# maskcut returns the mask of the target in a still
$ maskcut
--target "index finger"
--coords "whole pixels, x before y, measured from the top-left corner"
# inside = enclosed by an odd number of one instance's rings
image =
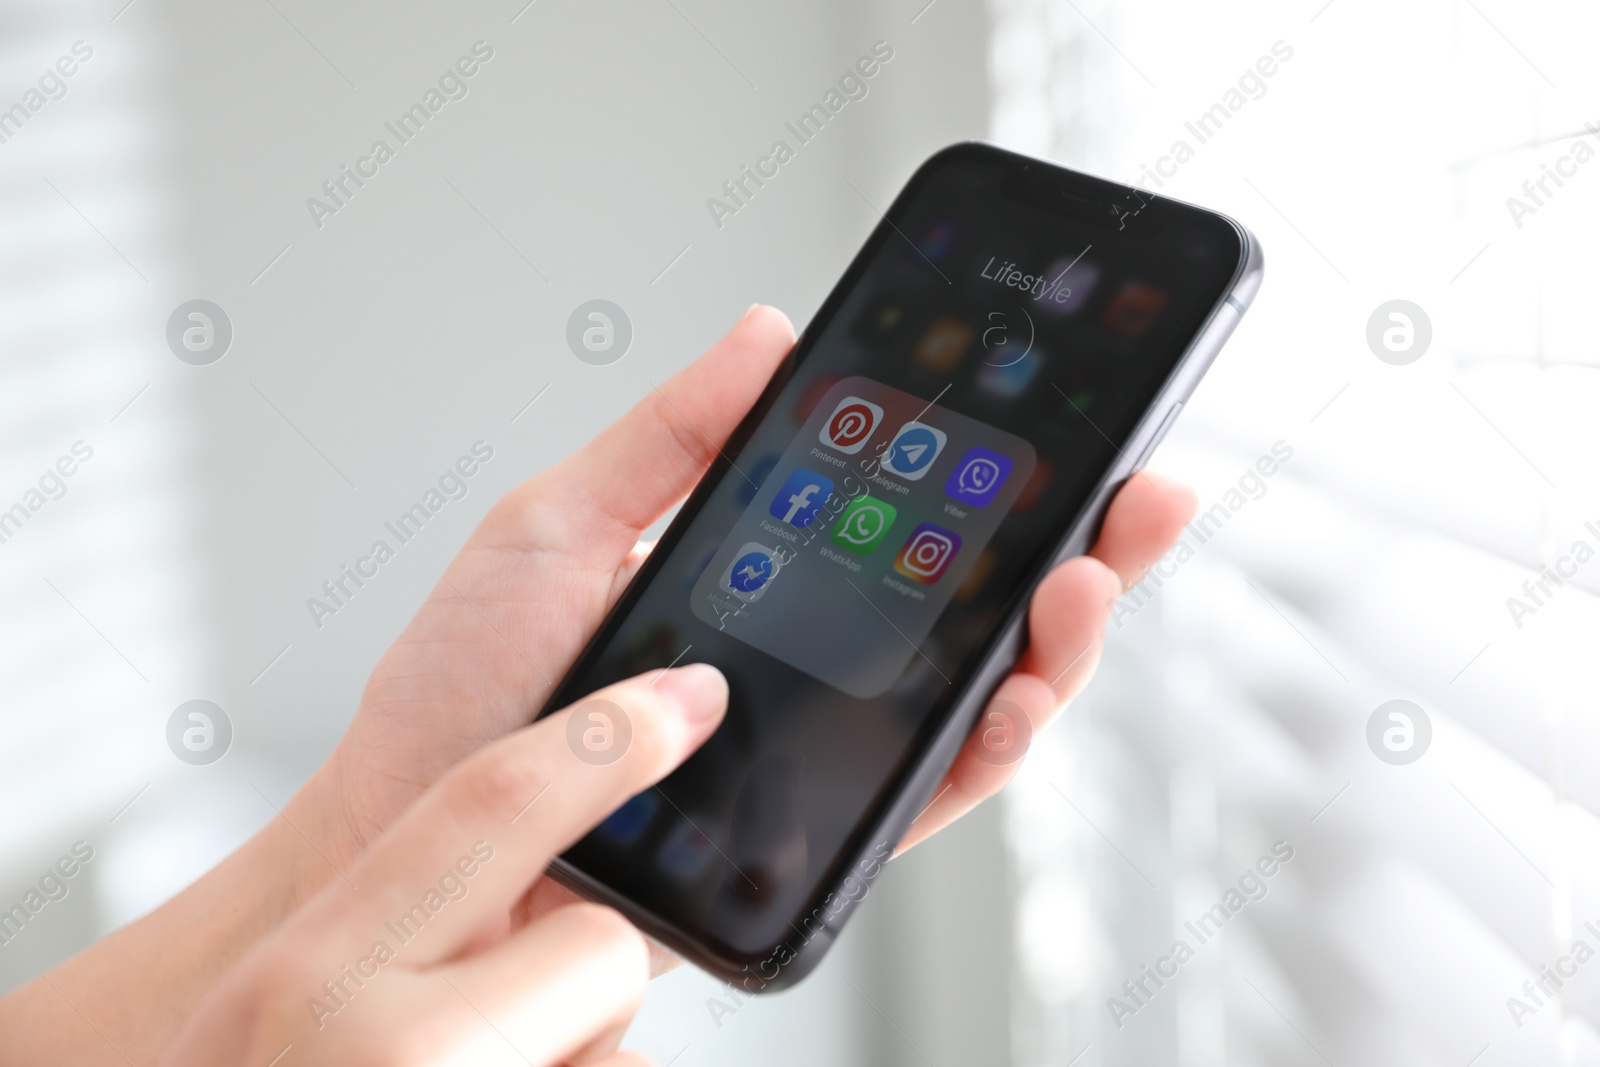
[[[369,952],[376,938],[403,950],[408,966],[422,967],[456,955],[493,921],[499,921],[553,859],[629,798],[659,781],[706,739],[719,723],[727,704],[727,683],[715,667],[693,664],[620,682],[490,745],[456,767],[406,811],[310,909],[298,933],[318,953],[337,948],[334,959]]]

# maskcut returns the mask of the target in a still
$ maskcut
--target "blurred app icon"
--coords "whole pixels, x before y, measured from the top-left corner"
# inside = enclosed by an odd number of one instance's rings
[[[1012,507],[1012,513],[1023,513],[1031,510],[1041,499],[1053,476],[1054,470],[1052,463],[1041,456],[1037,461],[1033,473],[1023,487]]]
[[[1038,373],[1042,360],[1038,353],[1034,353],[1006,366],[985,363],[976,380],[979,388],[995,396],[1006,399],[1013,399],[1024,393]]]
[[[980,592],[983,586],[993,572],[998,558],[992,549],[985,548],[979,555],[971,571],[954,593],[953,600],[957,603],[964,603],[970,600]]]
[[[1005,310],[991,310],[985,315],[986,326],[980,337],[983,363],[1000,367],[1009,366],[1025,358],[1031,353],[1035,340],[1036,331],[1031,318],[1019,304],[1014,309],[1021,314],[1015,315]]]
[[[598,828],[600,834],[618,844],[627,845],[638,839],[647,827],[659,806],[660,802],[653,787],[634,796],[604,820]]]
[[[769,514],[785,523],[801,529],[810,525],[827,502],[834,489],[833,482],[828,478],[802,469],[793,473],[780,489],[769,507]]]
[[[688,883],[696,880],[703,874],[714,851],[712,843],[709,838],[690,822],[684,821],[673,829],[659,851],[657,861],[661,870],[679,882]]]
[[[753,763],[739,792],[722,856],[727,862],[713,908],[732,918],[763,913],[804,881],[808,855],[806,825],[801,803],[803,759],[795,754],[771,752]]]
[[[927,230],[918,243],[918,247],[924,256],[937,263],[942,261],[947,257],[954,246],[956,234],[955,229],[949,222],[935,224]]]
[[[894,438],[881,461],[882,470],[909,481],[920,480],[928,471],[946,443],[947,438],[944,432],[922,423],[913,421],[903,425]]]
[[[1130,337],[1139,337],[1148,332],[1167,303],[1169,298],[1167,291],[1141,282],[1128,282],[1116,295],[1106,309],[1102,317],[1102,325],[1111,332]]]
[[[856,396],[847,396],[841,400],[819,433],[820,443],[846,454],[855,454],[863,448],[883,417],[883,409],[879,406]]]
[[[891,304],[880,307],[872,317],[871,326],[882,335],[893,332],[903,319],[904,311],[897,305]]]
[[[942,577],[961,545],[961,538],[953,532],[930,523],[923,523],[916,528],[896,558],[894,565],[896,571],[923,584],[934,584]]]
[[[775,452],[763,457],[752,467],[748,470],[748,477],[739,480],[735,493],[736,500],[740,506],[747,506],[754,500],[760,489],[777,464],[779,457]]]
[[[950,372],[957,366],[968,350],[974,335],[973,328],[955,318],[938,318],[931,323],[918,342],[914,351],[914,361],[926,370],[941,374]]]
[[[907,321],[903,306],[893,302],[883,302],[870,306],[852,322],[851,336],[870,346],[879,347],[891,342],[901,333]]]
[[[1011,473],[1012,461],[1002,454],[979,447],[972,447],[961,459],[945,484],[945,492],[951,498],[974,507],[985,507],[992,501]]]
[[[1063,399],[1064,414],[1069,414],[1074,417],[1080,417],[1087,418],[1091,410],[1095,407],[1097,400],[1097,394],[1088,388],[1080,387],[1070,387],[1059,394]]]
[[[689,567],[684,568],[680,579],[684,585],[691,588],[714,559],[719,544],[715,542],[705,543],[702,551],[696,563]]]
[[[818,376],[807,386],[796,403],[792,413],[793,419],[797,426],[804,424],[824,397],[841,379],[838,375],[825,374]]]
[[[1047,276],[1052,281],[1061,277],[1061,286],[1050,299],[1038,302],[1038,306],[1041,310],[1061,315],[1075,313],[1089,299],[1096,287],[1101,273],[1100,268],[1091,263],[1080,260],[1075,263],[1072,259],[1062,258],[1052,265]]]
[[[627,675],[637,675],[666,663],[682,649],[683,644],[674,628],[664,623],[653,623],[642,630],[626,647],[619,661]]]
[[[831,534],[832,540],[858,554],[866,555],[875,550],[893,524],[898,511],[887,502],[864,495],[857,498],[846,508]]]

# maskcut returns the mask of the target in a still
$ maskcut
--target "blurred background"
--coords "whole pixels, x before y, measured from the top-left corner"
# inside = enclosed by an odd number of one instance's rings
[[[0,552],[0,901],[10,904],[79,838],[97,854],[71,892],[0,949],[0,989],[15,986],[173,894],[262,825],[324,757],[347,724],[367,673],[495,496],[576,447],[705,347],[753,300],[807,320],[916,163],[949,141],[978,137],[1206,205],[1243,220],[1268,249],[1262,296],[1154,461],[1193,484],[1212,520],[1118,608],[1100,677],[1035,748],[1006,794],[889,868],[828,962],[796,991],[739,1006],[693,968],[656,981],[628,1040],[666,1064],[1020,1065],[1600,1064],[1600,964],[1572,964],[1574,942],[1599,950],[1600,724],[1600,484],[1595,475],[1594,240],[1600,218],[1600,77],[1589,53],[1600,11],[1576,0],[1302,0],[1185,4],[1172,0],[820,0],[804,5],[536,0],[320,5],[301,0],[8,0],[0,15],[0,385]],[[495,459],[349,603],[317,625],[305,604],[480,439]],[[881,40],[894,57],[845,110],[735,216],[716,221],[705,204]],[[493,52],[440,112],[329,215],[306,206],[478,41]],[[564,343],[568,314],[591,298],[617,302],[634,326],[627,357],[607,367],[579,362]],[[224,759],[198,766],[173,758],[168,719],[189,700],[212,701],[232,726]],[[220,323],[200,364],[176,358],[168,319],[193,299],[216,304],[232,333],[220,360]],[[1193,924],[1272,851],[1292,854],[1218,935],[1194,938]],[[1382,704],[1407,700],[1410,744],[1384,746]],[[1194,952],[1161,986],[1145,976],[1182,938]],[[1260,456],[1287,454],[1270,479],[1250,475]]]

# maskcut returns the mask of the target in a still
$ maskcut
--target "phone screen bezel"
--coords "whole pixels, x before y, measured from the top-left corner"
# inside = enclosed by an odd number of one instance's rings
[[[923,163],[905,185],[783,359],[751,409],[734,430],[642,566],[535,718],[541,718],[588,695],[569,691],[594,666],[733,464],[728,457],[739,453],[767,417],[819,337],[863,279],[885,241],[907,240],[893,223],[942,167],[973,161],[1006,167],[1008,176],[1027,175],[1031,181],[1046,180],[1070,199],[1065,212],[1085,222],[1083,203],[1164,203],[1227,230],[1238,244],[1234,268],[1188,334],[1184,346],[1126,439],[1129,447],[1191,359],[1195,345],[1230,299],[1246,270],[1252,241],[1242,227],[1218,213],[1147,193],[979,142],[965,142],[947,147]],[[791,916],[802,923],[857,864],[857,858],[881,833],[884,819],[912,783],[1004,639],[1022,624],[1033,591],[1056,562],[1065,546],[1080,539],[1085,523],[1109,496],[1109,482],[1126,477],[1113,458],[1080,509],[1041,541],[1037,556],[1006,598],[993,631],[970,651],[947,694],[929,708],[913,744],[864,809],[857,829],[839,850],[814,893]],[[750,953],[739,951],[705,929],[684,928],[558,856],[550,872],[573,889],[616,907],[658,940],[717,974],[728,976],[770,957],[777,946]],[[1039,211],[1053,210],[1043,203],[1029,203]]]

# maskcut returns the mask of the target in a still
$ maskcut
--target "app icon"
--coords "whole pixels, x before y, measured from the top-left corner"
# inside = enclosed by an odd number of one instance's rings
[[[897,515],[896,509],[884,501],[863,495],[852,502],[846,509],[832,532],[832,540],[862,555],[871,553],[889,530]]]
[[[1002,366],[986,362],[978,375],[976,384],[984,391],[1005,399],[1013,399],[1022,394],[1037,374],[1042,362],[1040,354],[1034,353],[1027,358]]]
[[[830,479],[803,469],[793,473],[782,486],[770,505],[769,512],[773,517],[798,528],[805,528],[812,523],[833,492],[834,485]]]
[[[966,353],[973,338],[974,331],[970,326],[952,318],[941,318],[934,321],[923,334],[914,351],[915,362],[923,368],[936,373],[947,373],[954,369]]]
[[[934,584],[942,576],[961,545],[961,538],[953,532],[932,524],[923,523],[916,528],[896,558],[894,565],[896,572],[925,584]]]
[[[945,432],[918,422],[908,422],[899,430],[882,460],[882,469],[909,481],[919,480],[926,474],[946,443]]]
[[[1168,294],[1165,290],[1139,282],[1129,282],[1115,296],[1103,314],[1102,324],[1107,330],[1129,337],[1142,337],[1154,324],[1158,315],[1168,302]]]
[[[877,405],[853,395],[842,399],[820,432],[820,439],[823,444],[847,454],[858,453],[866,443],[882,418],[883,410]]]
[[[984,507],[990,503],[1011,473],[1012,461],[1004,455],[979,447],[973,447],[964,455],[944,486],[947,496],[974,507]]]
[[[723,587],[746,602],[753,602],[762,596],[771,580],[779,571],[779,564],[772,551],[758,544],[748,543],[743,546],[723,576]]]

